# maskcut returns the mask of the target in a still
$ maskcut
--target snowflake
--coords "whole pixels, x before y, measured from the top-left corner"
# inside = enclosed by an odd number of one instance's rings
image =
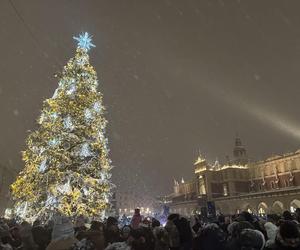
[[[91,47],[96,47],[92,42],[92,36],[88,35],[90,34],[86,32],[79,34],[79,37],[75,37],[74,35],[73,39],[77,41],[78,41],[78,42],[77,46],[81,48],[86,50],[90,50]]]

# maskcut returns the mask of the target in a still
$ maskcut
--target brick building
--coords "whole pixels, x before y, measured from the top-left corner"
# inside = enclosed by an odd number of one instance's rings
[[[222,165],[217,161],[213,164],[208,164],[204,158],[199,156],[194,165],[194,171],[195,175],[192,181],[182,182],[175,181],[173,194],[166,197],[169,201],[170,211],[187,215],[196,212],[211,212],[215,210],[224,214],[232,214],[244,210],[258,214],[263,214],[272,212],[279,213],[285,210],[289,210],[293,211],[300,206],[300,150],[295,152],[282,155],[273,156],[262,161],[256,162],[248,162],[247,153],[239,138],[237,138],[233,152],[233,160]]]

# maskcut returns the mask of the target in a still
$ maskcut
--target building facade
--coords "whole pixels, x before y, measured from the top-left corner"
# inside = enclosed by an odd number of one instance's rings
[[[273,156],[262,161],[256,162],[248,162],[247,153],[239,138],[237,138],[233,152],[233,160],[227,160],[226,164],[221,165],[217,160],[215,164],[208,164],[202,156],[198,157],[194,164],[194,179],[188,182],[174,182],[174,192],[167,197],[169,201],[170,211],[188,216],[194,213],[205,213],[209,214],[219,212],[226,214],[234,214],[238,212],[246,210],[255,214],[280,213],[287,210],[293,211],[300,206],[300,150],[295,152],[282,155]]]

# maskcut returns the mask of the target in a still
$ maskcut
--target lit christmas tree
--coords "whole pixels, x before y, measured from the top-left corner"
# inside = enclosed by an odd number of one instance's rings
[[[91,43],[91,38],[88,33],[84,33],[74,38],[78,43],[75,57],[68,62],[59,78],[59,85],[52,98],[45,100],[40,118],[38,120],[39,128],[30,134],[27,140],[27,148],[23,153],[23,159],[25,163],[25,167],[11,187],[12,195],[15,202],[15,213],[22,218],[32,220],[38,217],[48,216],[56,210],[68,216],[75,216],[82,215],[90,217],[100,217],[109,206],[109,198],[112,185],[110,181],[111,162],[108,156],[107,140],[104,135],[107,122],[103,115],[105,110],[102,104],[102,94],[97,91],[98,82],[95,70],[89,63],[88,49],[96,46]]]

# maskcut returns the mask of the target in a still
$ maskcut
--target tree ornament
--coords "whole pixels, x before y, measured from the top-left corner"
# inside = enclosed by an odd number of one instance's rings
[[[74,35],[73,39],[77,41],[78,41],[78,47],[88,51],[92,47],[96,47],[92,42],[92,36],[91,36],[86,32],[79,34],[79,37],[75,37]]]
[[[39,167],[39,171],[40,173],[44,173],[47,168],[47,161],[45,158],[41,163]]]
[[[68,94],[66,95],[72,95],[76,92],[77,88],[75,84],[72,84],[66,93]]]
[[[83,158],[92,156],[92,155],[89,144],[88,143],[84,143],[82,146],[80,153],[80,156],[83,157]]]
[[[57,206],[57,202],[58,204],[57,198],[50,194],[48,194],[47,199],[45,203],[45,207],[52,208],[58,207]]]
[[[87,108],[87,110],[86,108],[84,115],[85,113],[85,118],[86,122],[89,122],[92,118],[93,116],[91,111],[89,111],[91,110]]]
[[[73,130],[74,129],[74,125],[73,125],[71,116],[67,116],[64,120],[64,127],[69,130]]]
[[[96,102],[93,107],[93,108],[96,113],[100,113],[102,110],[102,104],[101,106],[100,102]]]
[[[59,141],[55,138],[51,139],[49,142],[49,146],[54,147],[58,145],[59,143]]]
[[[68,181],[63,185],[58,186],[57,190],[62,194],[67,194],[71,193],[72,189],[70,183],[70,179],[68,179]]]
[[[50,117],[54,120],[58,118],[58,114],[55,112],[51,114]]]

